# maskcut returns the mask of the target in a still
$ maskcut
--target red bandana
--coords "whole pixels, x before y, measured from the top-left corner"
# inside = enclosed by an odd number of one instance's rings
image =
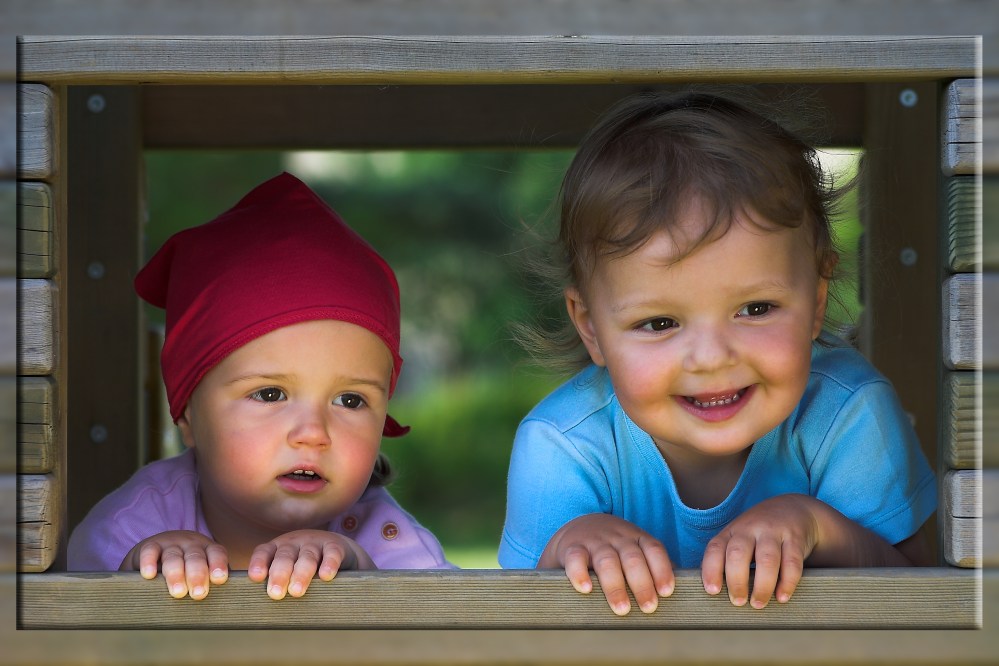
[[[398,284],[392,270],[367,242],[345,224],[336,213],[305,184],[290,174],[284,173],[258,186],[230,209],[208,223],[181,231],[169,238],[134,280],[136,291],[145,301],[166,310],[166,335],[160,362],[173,421],[181,416],[194,389],[207,372],[234,350],[273,330],[296,323],[320,319],[332,319],[357,324],[377,335],[391,351],[394,361],[389,394],[393,393],[402,363],[400,352],[400,304]],[[384,429],[385,436],[397,436],[409,431],[388,417]]]

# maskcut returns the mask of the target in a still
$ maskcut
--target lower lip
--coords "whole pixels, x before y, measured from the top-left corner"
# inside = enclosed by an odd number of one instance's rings
[[[728,404],[711,407],[700,407],[691,403],[683,397],[676,397],[675,399],[680,406],[686,411],[701,420],[713,423],[722,422],[734,417],[747,403],[755,391],[755,386],[749,386],[738,400]]]
[[[326,485],[326,481],[322,479],[302,479],[285,476],[280,476],[277,480],[280,487],[285,490],[290,492],[302,494],[308,494],[318,492]]]

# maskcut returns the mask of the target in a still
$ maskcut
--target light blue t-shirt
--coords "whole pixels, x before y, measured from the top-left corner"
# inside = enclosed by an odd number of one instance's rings
[[[665,543],[674,568],[699,568],[707,542],[727,524],[761,500],[787,493],[802,493],[823,501],[894,545],[914,534],[936,508],[936,481],[892,386],[855,350],[833,339],[834,348],[813,344],[811,376],[798,408],[781,424],[753,445],[740,478],[728,497],[716,507],[699,511],[682,504],[669,469],[652,439],[626,416],[616,398],[606,369],[590,365],[543,400],[519,425],[513,449],[508,480],[507,516],[499,552],[499,563],[505,568],[534,568],[552,535],[572,518],[591,513],[613,514],[633,523]]]

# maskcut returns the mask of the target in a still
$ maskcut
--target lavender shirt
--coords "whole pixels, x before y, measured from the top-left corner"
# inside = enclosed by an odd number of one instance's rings
[[[127,554],[140,541],[164,531],[181,530],[195,531],[211,537],[198,500],[198,480],[194,452],[189,449],[180,455],[151,463],[138,471],[121,487],[102,499],[73,531],[68,548],[68,569],[72,571],[116,571]],[[421,526],[381,487],[369,487],[355,504],[328,524],[328,530],[350,537],[366,550],[378,567],[384,569],[436,569],[455,568],[446,560],[441,546],[433,534]]]

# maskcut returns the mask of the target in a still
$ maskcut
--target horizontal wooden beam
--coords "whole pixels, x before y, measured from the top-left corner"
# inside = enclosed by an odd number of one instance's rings
[[[19,84],[18,88],[17,161],[17,176],[22,179],[43,180],[51,179],[55,174],[56,154],[57,114],[55,109],[56,99],[53,91],[47,86],[35,84]]]
[[[954,371],[942,373],[942,429],[940,447],[945,467],[960,469],[999,467],[999,372]]]
[[[999,309],[989,305],[999,305],[999,273],[964,273],[951,276],[944,281],[942,322],[943,330],[943,358],[948,367],[956,369],[999,369],[999,340],[995,336],[983,337],[982,332],[983,318],[999,316]]]
[[[23,181],[18,183],[17,220],[17,275],[23,278],[43,278],[50,277],[55,273],[54,214],[51,187],[43,182]]]
[[[52,281],[39,279],[17,279],[16,284],[18,302],[17,315],[17,373],[25,375],[51,375],[55,366],[55,341],[57,337],[56,286]],[[0,294],[6,283],[0,279]],[[0,369],[10,367],[0,361]]]
[[[242,572],[234,573],[226,584],[214,588],[204,601],[171,599],[161,578],[147,582],[136,573],[50,574],[20,576],[20,626],[24,628],[324,628],[328,629],[421,628],[669,628],[971,628],[980,626],[980,580],[975,571],[945,568],[808,570],[789,604],[770,603],[764,610],[733,606],[724,593],[711,597],[703,591],[699,570],[678,571],[674,596],[661,602],[655,614],[634,611],[622,619],[610,611],[598,586],[591,595],[577,594],[559,571],[426,571],[342,572],[331,584],[314,581],[305,597],[274,602],[267,597],[263,585],[251,582]]]
[[[356,149],[403,149],[496,147],[522,149],[575,147],[600,114],[618,100],[640,91],[672,89],[669,85],[615,83],[611,84],[509,84],[452,86],[434,85],[337,86],[289,85],[194,85],[145,86],[141,87],[143,140],[145,148]],[[864,87],[857,83],[788,86],[779,84],[752,86],[760,97],[779,103],[784,95],[807,99],[810,110],[817,109],[829,123],[824,145],[861,146],[863,134]]]
[[[980,63],[980,39],[975,37],[757,37],[475,36],[471,37],[393,36],[311,37],[78,37],[38,36],[19,39],[19,75],[22,81],[75,84],[167,83],[338,84],[631,83],[710,81],[754,82],[914,81],[975,77]]]
[[[942,494],[939,518],[942,526],[945,560],[954,566],[969,567],[999,567],[999,506],[983,501],[983,496],[995,497],[999,490],[999,469],[980,470],[952,470],[943,477]]]

